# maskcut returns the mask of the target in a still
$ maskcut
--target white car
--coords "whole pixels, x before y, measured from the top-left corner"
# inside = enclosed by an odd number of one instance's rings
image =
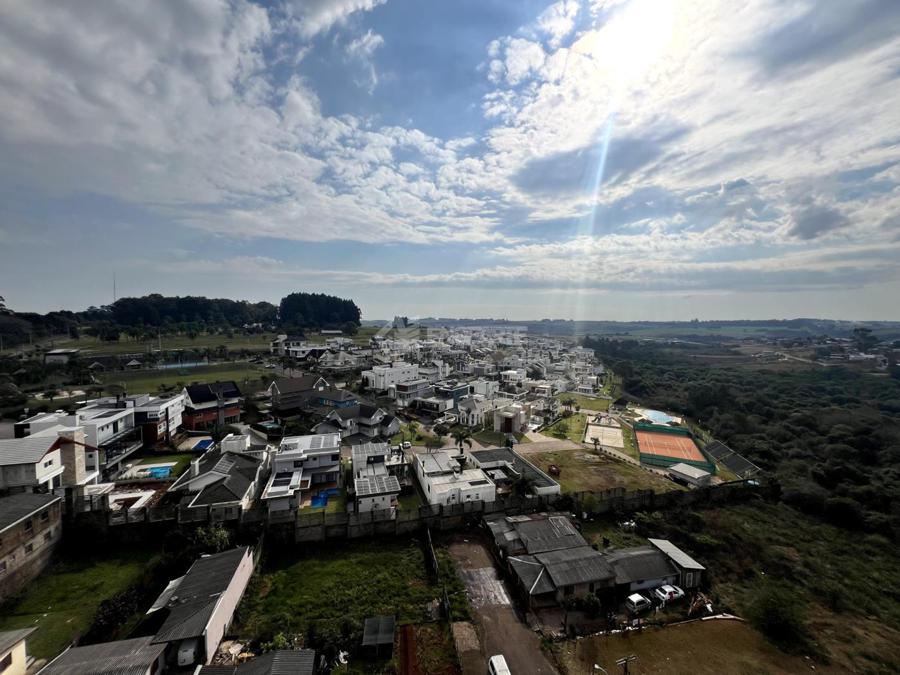
[[[654,595],[661,601],[664,603],[668,603],[680,600],[680,599],[684,598],[685,594],[681,588],[671,585],[665,585],[658,588],[654,591]]]
[[[650,609],[652,605],[651,601],[646,597],[638,593],[634,593],[627,598],[624,604],[627,610],[632,614],[637,614]]]
[[[495,655],[490,658],[488,665],[490,675],[511,675],[511,672],[507,664],[503,655]]]

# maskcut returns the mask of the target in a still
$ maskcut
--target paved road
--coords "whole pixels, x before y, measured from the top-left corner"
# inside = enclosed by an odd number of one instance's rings
[[[558,672],[541,650],[539,636],[520,621],[513,607],[507,587],[501,579],[486,546],[478,539],[457,535],[450,545],[449,552],[455,561],[466,586],[468,595],[479,625],[483,651],[480,660],[469,654],[462,658],[463,675],[482,675],[486,670],[488,657],[503,653],[512,672],[533,675],[550,675]]]

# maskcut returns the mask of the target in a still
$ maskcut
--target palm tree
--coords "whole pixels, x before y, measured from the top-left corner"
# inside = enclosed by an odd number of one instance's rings
[[[561,399],[561,403],[567,411],[571,412],[572,406],[577,402],[572,396],[568,396]]]
[[[410,435],[410,443],[415,441],[419,425],[414,421],[410,421],[407,425],[407,430]]]
[[[459,427],[452,432],[452,436],[457,446],[462,453],[464,443],[471,449],[473,444],[471,437],[471,433],[467,428]]]

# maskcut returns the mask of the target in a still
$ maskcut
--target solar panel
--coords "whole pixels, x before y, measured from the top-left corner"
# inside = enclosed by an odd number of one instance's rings
[[[322,436],[315,436],[310,439],[310,449],[320,449],[322,446]]]

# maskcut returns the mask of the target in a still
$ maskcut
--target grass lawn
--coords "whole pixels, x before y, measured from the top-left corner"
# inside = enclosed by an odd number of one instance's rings
[[[810,672],[810,664],[801,656],[790,656],[781,652],[745,623],[733,620],[716,620],[672,626],[664,629],[650,629],[625,635],[597,636],[561,643],[554,650],[566,673],[573,675],[590,672],[595,663],[610,673],[622,672],[615,660],[634,654],[638,659],[630,665],[629,671],[636,675],[651,674],[685,673],[700,675],[767,673],[774,675],[789,675],[802,672]]]
[[[609,407],[610,401],[604,398],[596,398],[587,396],[580,394],[564,392],[556,395],[556,398],[561,401],[568,398],[574,399],[576,405],[580,406],[581,409],[595,411],[607,411]]]
[[[623,423],[621,426],[624,445],[623,453],[627,454],[635,459],[640,460],[639,452],[637,446],[633,429],[629,426]]]
[[[541,431],[542,434],[556,438],[565,438],[577,443],[582,443],[586,427],[587,416],[583,413],[575,413],[567,417],[562,418],[550,426]]]
[[[254,391],[265,387],[260,377],[274,378],[271,372],[257,365],[244,362],[232,362],[192,368],[182,370],[178,369],[106,373],[101,376],[101,380],[104,385],[123,385],[129,393],[156,393],[164,387],[178,388],[189,384],[227,380],[234,380],[242,390]]]
[[[789,585],[807,605],[806,622],[810,636],[827,655],[834,672],[900,672],[900,657],[895,646],[900,639],[900,603],[892,587],[900,574],[900,560],[895,545],[882,536],[846,531],[826,524],[783,505],[758,502],[699,511],[688,527],[685,523],[680,527],[663,517],[650,536],[672,534],[674,542],[686,549],[714,573],[714,600],[718,607],[744,615],[762,584],[769,579],[778,579]],[[828,671],[820,662],[816,669]]]
[[[239,618],[234,630],[242,639],[268,641],[276,634],[305,635],[312,625],[319,637],[355,645],[361,637],[364,618],[378,614],[397,614],[399,624],[418,623],[427,619],[427,605],[440,595],[439,587],[429,584],[423,549],[419,542],[411,539],[362,540],[311,545],[267,553],[260,573],[253,579],[238,612]]]
[[[416,511],[424,503],[417,489],[408,494],[398,496],[398,508],[401,510],[405,510]]]
[[[554,464],[561,469],[561,475],[555,478],[560,484],[563,492],[599,491],[621,487],[628,490],[645,489],[653,489],[661,492],[679,488],[673,482],[635,466],[611,459],[606,456],[595,454],[592,450],[583,449],[529,454],[528,459],[547,473],[550,464]]]
[[[89,628],[100,602],[126,589],[138,581],[153,554],[145,550],[130,551],[114,548],[103,552],[103,558],[56,562],[38,579],[29,585],[23,595],[5,604],[0,611],[0,631],[31,627],[37,627],[37,631],[27,640],[30,653],[37,658],[52,658],[62,651],[65,647]]]
[[[175,466],[173,467],[170,475],[174,478],[181,475],[188,467],[192,459],[199,456],[192,453],[177,453],[175,454],[157,454],[141,457],[136,464],[140,465],[166,463],[171,462],[175,462]]]
[[[410,430],[408,424],[402,424],[400,432],[391,437],[390,442],[393,445],[400,444],[405,441],[410,441],[413,445],[422,446],[430,439],[436,438],[434,435],[423,432],[421,426],[418,426],[414,435]],[[445,443],[448,441],[449,437],[445,436],[444,439]]]
[[[233,338],[218,334],[200,334],[193,340],[186,335],[167,336],[163,335],[161,339],[161,347],[163,351],[172,350],[193,350],[214,349],[223,345],[230,351],[245,349],[254,351],[269,350],[271,341],[276,335],[267,333],[248,335],[235,334]],[[160,340],[139,341],[133,340],[123,334],[118,342],[106,342],[95,337],[83,336],[78,339],[62,338],[43,343],[48,348],[69,348],[80,349],[88,353],[105,354],[129,354],[146,353],[152,350],[160,349]]]

